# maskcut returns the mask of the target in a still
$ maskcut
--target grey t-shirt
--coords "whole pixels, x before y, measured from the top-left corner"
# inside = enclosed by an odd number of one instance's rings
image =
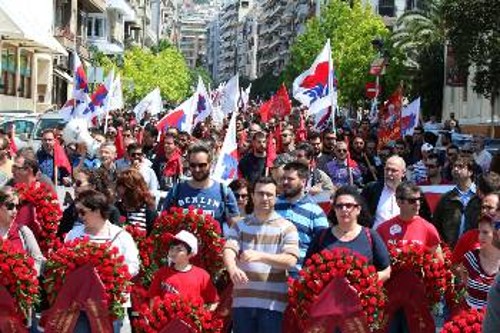
[[[491,286],[488,297],[487,312],[483,324],[483,333],[496,333],[500,332],[500,273],[498,273],[494,284]]]

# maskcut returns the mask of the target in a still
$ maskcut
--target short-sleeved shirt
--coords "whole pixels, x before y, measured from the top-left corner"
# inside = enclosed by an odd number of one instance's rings
[[[292,223],[296,226],[299,236],[299,242],[300,256],[295,269],[290,272],[294,275],[301,269],[307,251],[314,235],[318,231],[329,227],[328,221],[323,209],[308,196],[304,196],[295,202],[289,202],[284,196],[280,196],[277,200],[275,207],[276,212],[284,218]]]
[[[298,258],[299,253],[298,246],[298,235],[296,227],[274,212],[267,221],[260,221],[252,214],[237,222],[227,233],[225,248],[233,251],[238,255],[245,250],[253,250],[270,254],[280,254],[284,253],[292,255]],[[235,285],[233,291],[233,308],[249,307],[258,308],[281,312],[285,310],[288,300],[287,274],[286,269],[275,267],[262,262],[238,262],[238,267],[245,272],[249,280],[248,283]]]
[[[489,275],[484,271],[480,263],[479,250],[478,249],[468,252],[464,255],[463,264],[468,273],[466,285],[467,294],[465,299],[468,305],[472,308],[484,308],[487,304],[488,293],[495,280],[496,273]]]
[[[185,272],[175,270],[174,268],[168,267],[162,267],[154,276],[149,291],[149,297],[161,296],[168,294],[178,294],[198,304],[208,304],[217,303],[219,298],[218,297],[217,291],[210,278],[210,275],[203,269],[192,265],[191,269]]]
[[[318,232],[315,236],[307,253],[306,258],[310,257],[314,254],[320,252],[325,249],[333,250],[334,249],[347,249],[366,258],[370,264],[373,264],[378,271],[386,269],[390,264],[390,259],[388,251],[381,237],[376,231],[363,227],[358,235],[350,241],[345,242],[338,239],[333,233],[331,229]]]
[[[420,244],[430,249],[437,247],[440,243],[440,237],[436,228],[429,222],[419,216],[415,216],[409,221],[403,221],[399,215],[379,225],[376,230],[386,244],[398,241],[403,241]]]
[[[224,185],[218,182],[214,181],[211,187],[199,189],[191,187],[188,182],[181,182],[169,192],[165,200],[165,204],[162,210],[168,210],[171,206],[175,206],[188,209],[191,206],[201,209],[207,214],[212,215],[223,227],[223,223],[227,222],[227,218],[238,216],[239,212],[238,206],[234,194],[231,189],[227,187],[223,188]],[[224,199],[224,191],[226,195]]]

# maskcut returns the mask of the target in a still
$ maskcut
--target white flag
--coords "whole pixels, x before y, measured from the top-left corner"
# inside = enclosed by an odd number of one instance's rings
[[[413,135],[415,129],[418,125],[419,121],[420,109],[421,100],[419,96],[418,98],[405,107],[403,109],[401,113],[401,132],[403,139],[407,135]]]
[[[238,112],[233,112],[232,116],[230,120],[226,135],[222,146],[220,151],[218,160],[213,172],[212,179],[227,185],[233,180],[237,178],[238,174],[238,154],[236,132],[236,119]]]
[[[250,97],[250,93],[252,85],[252,83],[250,83],[248,87],[244,90],[242,91],[241,96],[241,100],[243,105],[243,109],[247,109]]]
[[[200,122],[204,121],[208,116],[212,114],[213,109],[210,97],[205,86],[200,76],[199,78],[197,88],[195,95],[197,100],[196,111],[196,116],[194,124],[195,126]]]
[[[151,115],[156,115],[162,111],[162,101],[160,92],[160,88],[156,88],[140,101],[136,106],[133,111],[136,116],[136,120],[139,121],[144,117],[145,112],[147,112]]]
[[[232,112],[236,111],[238,107],[238,103],[240,96],[239,81],[239,77],[237,73],[236,75],[229,80],[225,86],[223,90],[221,104],[221,109],[225,116],[229,115]]]
[[[108,101],[108,110],[110,111],[124,108],[124,105],[121,80],[119,73],[114,80],[114,81],[111,88]]]

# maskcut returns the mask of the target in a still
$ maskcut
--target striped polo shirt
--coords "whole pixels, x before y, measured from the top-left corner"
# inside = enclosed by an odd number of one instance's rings
[[[239,254],[244,251],[251,250],[273,254],[280,254],[287,253],[297,257],[299,255],[297,230],[292,223],[280,217],[276,212],[267,221],[261,222],[252,214],[237,222],[227,233],[225,249],[230,249]],[[287,288],[287,271],[261,262],[242,263],[238,261],[238,267],[245,272],[249,280],[246,284],[235,285],[233,291],[233,308],[260,308],[273,311],[284,312],[288,301]]]
[[[463,264],[468,273],[466,285],[467,294],[466,299],[467,304],[472,308],[482,308],[486,306],[488,293],[495,279],[496,273],[489,275],[484,271],[480,264],[479,253],[479,249],[468,252],[464,255]]]
[[[284,218],[292,223],[296,226],[299,236],[299,244],[300,256],[295,269],[290,272],[292,276],[297,277],[297,273],[301,270],[307,251],[315,233],[322,229],[329,227],[329,223],[323,209],[308,196],[305,195],[295,202],[290,202],[283,196],[278,197],[275,207],[276,212]]]

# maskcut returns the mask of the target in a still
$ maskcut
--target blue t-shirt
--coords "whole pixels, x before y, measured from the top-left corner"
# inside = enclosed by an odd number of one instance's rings
[[[188,182],[183,182],[179,183],[173,188],[168,193],[162,210],[167,210],[171,207],[175,206],[183,208],[188,208],[191,206],[201,209],[206,213],[212,215],[223,227],[223,223],[226,223],[228,218],[240,215],[236,199],[231,189],[226,186],[214,181],[211,187],[207,188],[199,189],[191,187]],[[223,198],[225,192],[227,198]]]
[[[347,242],[341,241],[333,234],[331,228],[327,230],[317,232],[310,246],[305,258],[309,258],[314,254],[326,249],[332,250],[338,248],[348,249],[364,257],[379,271],[383,270],[390,265],[390,258],[387,248],[382,239],[376,231],[363,227],[360,233],[352,240]],[[367,237],[369,232],[371,240]]]

